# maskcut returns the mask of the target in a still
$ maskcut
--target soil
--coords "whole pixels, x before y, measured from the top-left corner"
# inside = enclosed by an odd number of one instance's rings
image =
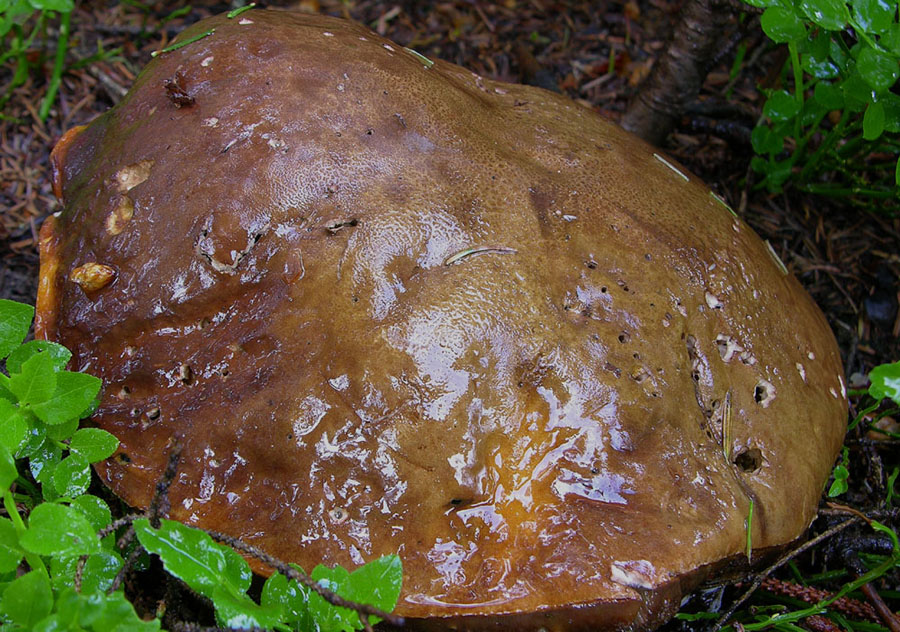
[[[735,9],[729,28],[722,35],[722,50],[698,97],[662,148],[702,178],[764,238],[809,291],[828,318],[839,341],[850,386],[863,387],[865,374],[875,365],[900,360],[900,220],[875,211],[863,211],[836,200],[791,192],[773,194],[754,188],[749,133],[759,116],[764,98],[758,87],[778,87],[784,53],[766,43],[752,14],[741,17]],[[662,50],[680,7],[678,0],[570,1],[537,0],[393,2],[342,0],[302,0],[267,4],[352,18],[427,56],[452,61],[485,76],[511,82],[526,83],[561,92],[616,120]],[[46,123],[37,117],[52,67],[57,23],[51,20],[45,40],[38,36],[28,58],[38,67],[12,94],[0,116],[0,297],[34,302],[38,267],[37,234],[44,217],[61,209],[50,188],[49,151],[65,130],[91,120],[121,99],[141,67],[185,26],[205,16],[232,9],[234,5],[201,0],[183,10],[174,2],[81,3],[72,13],[68,65],[58,97]],[[851,490],[841,500],[865,512],[885,511],[886,478],[899,460],[895,442],[875,441],[864,433],[865,423],[847,438],[851,454]],[[0,96],[11,80],[15,67],[12,59],[0,68]],[[835,556],[825,552],[802,563],[814,573]],[[812,530],[821,531],[837,518],[825,511]],[[742,65],[731,71],[737,49],[745,49]],[[882,516],[897,527],[897,511]]]

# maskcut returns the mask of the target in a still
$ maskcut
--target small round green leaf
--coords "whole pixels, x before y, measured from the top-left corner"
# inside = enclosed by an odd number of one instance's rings
[[[885,124],[885,111],[882,102],[876,102],[870,104],[866,110],[863,120],[863,135],[864,139],[870,141],[875,140],[880,137],[884,130]]]
[[[795,97],[783,90],[781,91],[775,91],[770,94],[763,108],[763,114],[774,122],[782,122],[793,119],[800,111],[800,105]]]
[[[106,551],[88,556],[82,575],[81,591],[86,594],[107,590],[112,584],[116,575],[124,563],[121,557],[116,553]],[[60,558],[54,556],[51,560],[51,568],[52,584],[55,589],[61,590],[74,584],[74,579],[80,557]]]
[[[91,463],[101,461],[113,454],[118,446],[119,442],[112,434],[101,429],[95,428],[83,428],[76,431],[72,437],[70,444],[70,450],[81,455]]]
[[[893,86],[900,74],[900,69],[897,58],[875,50],[869,46],[865,46],[861,51],[857,60],[857,70],[869,86],[877,92],[885,91]]]
[[[32,571],[19,577],[7,586],[0,601],[0,613],[6,616],[13,623],[23,627],[27,630],[32,628],[38,622],[50,614],[53,604],[53,597],[49,581],[45,574],[37,570]]]
[[[900,362],[896,362],[891,364],[883,364],[875,367],[869,374],[870,385],[868,391],[870,396],[877,400],[888,398],[892,399],[896,404],[900,405]]]
[[[849,12],[845,2],[842,0],[801,0],[800,7],[804,14],[814,23],[830,31],[838,31],[843,29],[846,25],[850,18]]]
[[[61,461],[54,470],[52,477],[52,483],[59,497],[76,497],[86,492],[91,480],[90,466],[87,460],[79,454],[72,453]]]
[[[88,519],[94,529],[98,531],[111,523],[111,512],[106,502],[96,496],[85,494],[73,499],[71,505],[83,513]]]
[[[94,529],[86,517],[77,509],[64,505],[46,502],[35,507],[29,517],[27,530],[20,538],[21,545],[28,551],[42,555],[70,557],[101,552],[100,542]]]
[[[760,23],[763,30],[775,43],[785,43],[803,40],[806,36],[806,30],[800,18],[793,12],[780,6],[769,6],[760,17]]]
[[[30,327],[34,312],[34,308],[28,305],[0,298],[0,358],[4,358],[20,345],[27,335]]]
[[[896,11],[896,3],[892,3],[885,0],[852,0],[852,5],[856,22],[866,31],[870,33],[881,34],[885,32],[889,29],[893,22],[894,15]]]

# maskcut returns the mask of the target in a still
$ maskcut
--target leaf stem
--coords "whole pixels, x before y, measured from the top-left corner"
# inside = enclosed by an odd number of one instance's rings
[[[28,529],[19,513],[14,500],[12,492],[7,488],[3,493],[3,505],[18,535],[22,534]],[[26,551],[25,558],[31,568],[40,572],[49,578],[49,573],[40,556]]]
[[[68,46],[70,20],[71,16],[71,12],[62,12],[60,15],[60,26],[54,65],[53,70],[47,92],[40,108],[39,115],[41,121],[46,121],[51,107],[56,97],[60,85],[65,63],[65,58]]]

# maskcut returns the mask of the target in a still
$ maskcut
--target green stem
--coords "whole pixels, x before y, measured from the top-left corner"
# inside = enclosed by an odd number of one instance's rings
[[[65,56],[67,52],[71,12],[61,13],[59,35],[57,46],[53,71],[46,95],[39,111],[39,116],[42,121],[46,121],[51,107],[55,99],[60,84],[65,62]]]
[[[794,82],[795,98],[798,104],[798,111],[794,123],[795,127],[794,136],[797,142],[800,142],[801,136],[801,115],[804,103],[803,79],[798,50],[796,42],[789,42],[788,46],[794,78]]]
[[[17,508],[11,491],[7,488],[3,493],[3,505],[18,535],[21,536],[27,529]],[[49,574],[43,560],[37,555],[26,551],[25,558],[31,568],[40,572],[49,577]]]

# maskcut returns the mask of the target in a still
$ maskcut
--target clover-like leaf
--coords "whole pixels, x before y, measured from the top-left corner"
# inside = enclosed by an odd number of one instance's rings
[[[5,299],[0,299],[0,358],[5,358],[26,339],[34,313],[34,308],[28,305]]]
[[[119,444],[118,439],[110,433],[98,428],[83,428],[76,431],[72,436],[69,448],[74,453],[79,454],[92,463],[104,460],[114,453]]]
[[[71,557],[88,554],[99,553],[101,549],[99,540],[95,531],[88,519],[77,509],[61,504],[45,502],[35,507],[29,517],[27,530],[20,538],[21,545],[28,551],[42,555],[49,555],[65,557]]]

